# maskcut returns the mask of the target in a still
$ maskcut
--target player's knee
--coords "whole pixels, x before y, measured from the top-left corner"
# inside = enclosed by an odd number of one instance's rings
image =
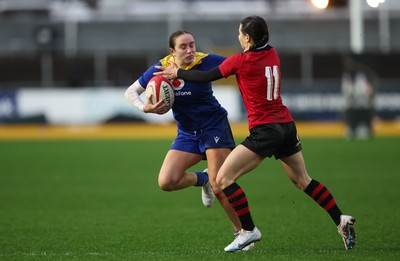
[[[167,191],[172,191],[172,189],[168,186],[164,184],[160,184],[159,182],[159,188],[164,191],[165,191],[169,192]]]
[[[164,191],[171,191],[175,190],[175,184],[167,182],[160,182],[160,180],[158,184],[161,190],[162,189]]]
[[[177,172],[172,172],[161,170],[158,177],[158,184],[160,188],[161,189],[165,191],[172,191],[177,190],[178,185],[181,181],[184,175]]]
[[[221,190],[216,181],[214,180],[209,180],[210,185],[215,195],[216,194],[218,193],[221,192]]]
[[[159,188],[163,190],[164,191],[172,191],[176,190],[176,187],[177,181],[175,181],[171,179],[159,179],[158,182]]]
[[[218,175],[216,179],[216,183],[219,188],[221,189],[226,187],[232,183],[225,175]]]

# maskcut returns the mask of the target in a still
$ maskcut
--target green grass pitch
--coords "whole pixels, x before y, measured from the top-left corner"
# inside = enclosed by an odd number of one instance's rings
[[[400,260],[400,152],[400,138],[378,138],[368,141],[347,141],[340,139],[308,139],[303,139],[303,150],[309,174],[329,188],[343,212],[356,216],[357,245],[353,251],[346,251],[330,217],[306,195],[294,187],[284,174],[278,161],[269,159],[251,173],[237,180],[247,194],[254,221],[263,234],[263,238],[250,253],[224,253],[223,248],[233,240],[233,230],[220,206],[216,204],[210,209],[201,206],[201,189],[193,187],[173,192],[160,191],[157,184],[158,170],[172,140],[80,141],[0,141],[0,260]],[[202,170],[206,165],[202,161],[191,170]]]

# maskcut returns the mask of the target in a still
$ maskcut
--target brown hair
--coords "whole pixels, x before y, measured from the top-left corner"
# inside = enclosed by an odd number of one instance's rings
[[[174,32],[170,35],[169,40],[169,46],[170,48],[175,49],[176,39],[177,38],[182,35],[187,34],[193,35],[190,32],[182,30],[179,30]]]

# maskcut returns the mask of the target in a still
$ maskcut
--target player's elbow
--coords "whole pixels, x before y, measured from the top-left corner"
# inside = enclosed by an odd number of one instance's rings
[[[130,90],[131,92],[130,88],[132,88],[131,87],[127,88],[124,94],[125,99],[129,102],[130,100]]]

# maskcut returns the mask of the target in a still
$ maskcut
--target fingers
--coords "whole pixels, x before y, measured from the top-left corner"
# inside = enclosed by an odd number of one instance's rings
[[[173,71],[169,71],[169,69],[165,69],[167,70],[156,72],[154,72],[153,75],[162,75],[169,79],[176,79],[177,77],[177,73]]]
[[[167,77],[167,74],[166,76],[165,72],[167,69],[167,67],[163,66],[155,66],[156,70],[157,69],[161,71],[154,72],[153,75],[163,75]]]
[[[161,71],[154,72],[153,75],[162,75],[168,78],[169,79],[173,79],[177,78],[177,76],[178,66],[174,63],[170,61],[169,62],[170,66],[169,67],[161,66],[155,66],[155,68],[161,70]]]
[[[154,104],[153,105],[152,98],[151,100],[152,95],[149,95],[147,98],[147,102],[144,107],[144,112],[148,113],[163,114],[164,114],[169,111],[169,106],[168,102],[164,99]]]
[[[177,64],[171,61],[168,61],[168,62],[170,65],[171,66],[175,68],[178,68]]]
[[[155,66],[155,68],[160,70],[163,71],[167,68],[163,66]]]
[[[166,113],[169,109],[169,105],[167,101],[163,99],[156,103],[155,108],[156,113],[158,114],[162,114]]]
[[[147,100],[148,105],[149,104],[154,104],[152,102],[152,98],[153,94],[149,94],[151,95],[146,96]]]

